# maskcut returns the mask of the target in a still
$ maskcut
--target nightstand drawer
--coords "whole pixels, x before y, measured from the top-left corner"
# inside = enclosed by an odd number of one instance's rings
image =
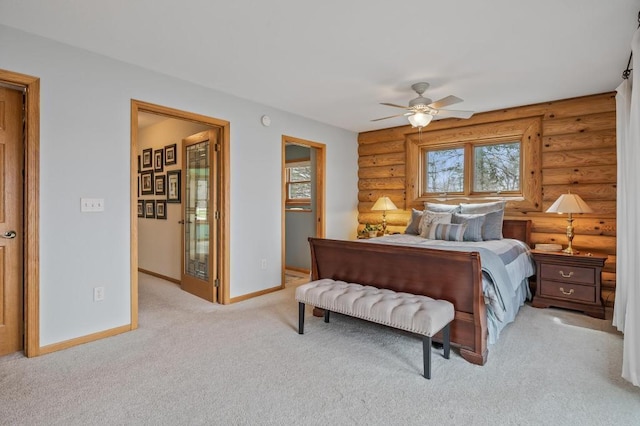
[[[544,297],[550,297],[583,302],[596,303],[596,288],[592,286],[576,285],[564,282],[541,280],[539,294]]]
[[[547,263],[543,263],[540,269],[541,275],[541,279],[546,280],[552,280],[575,283],[581,283],[595,285],[595,272],[593,268],[578,267],[574,266],[549,264]]]

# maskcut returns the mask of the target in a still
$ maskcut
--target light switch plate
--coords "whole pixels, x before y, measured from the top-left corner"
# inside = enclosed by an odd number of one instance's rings
[[[104,211],[104,199],[100,198],[81,198],[81,212],[100,212]]]

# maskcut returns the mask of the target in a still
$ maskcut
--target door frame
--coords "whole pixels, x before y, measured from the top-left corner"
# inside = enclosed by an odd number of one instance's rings
[[[220,158],[219,183],[220,220],[217,221],[219,229],[218,237],[219,243],[218,266],[220,282],[219,293],[219,303],[230,304],[230,286],[229,282],[230,270],[230,154],[230,122],[138,100],[131,99],[131,139],[130,162],[130,265],[131,299],[131,329],[136,329],[138,325],[138,243],[137,188],[138,124],[138,112],[145,112],[203,124],[218,128],[220,132],[219,138],[220,150],[218,154]]]
[[[325,224],[325,203],[326,191],[325,187],[326,175],[326,145],[321,143],[315,142],[286,135],[282,135],[281,149],[282,161],[282,181],[281,186],[282,190],[281,199],[281,279],[282,284],[281,288],[285,287],[286,247],[286,200],[287,196],[286,191],[286,145],[291,144],[307,147],[315,150],[316,158],[316,183],[315,199],[316,210],[314,213],[314,218],[316,226],[316,236],[319,238],[324,238],[326,229]]]
[[[23,261],[24,265],[23,278],[24,304],[24,352],[27,357],[32,357],[40,355],[39,316],[39,213],[39,158],[40,106],[40,78],[0,69],[0,82],[16,86],[25,89],[25,130],[24,139],[25,143],[24,174],[24,209],[23,214],[24,222],[24,235],[23,242],[24,252]]]

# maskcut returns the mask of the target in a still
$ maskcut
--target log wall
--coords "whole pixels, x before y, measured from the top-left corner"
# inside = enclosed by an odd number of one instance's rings
[[[494,123],[528,117],[540,117],[542,121],[541,151],[542,207],[537,211],[523,212],[507,207],[505,217],[511,219],[532,219],[532,243],[557,243],[566,246],[566,215],[545,214],[546,209],[563,193],[569,190],[580,195],[595,212],[591,214],[574,215],[574,248],[583,251],[601,252],[608,255],[602,278],[602,296],[607,306],[612,306],[615,295],[616,271],[616,128],[615,93],[606,93],[597,95],[550,102],[477,114],[468,120],[454,119],[435,121],[423,129],[422,138],[430,132],[446,129],[461,129],[479,124]],[[382,212],[372,212],[371,207],[379,196],[389,196],[401,210],[387,213],[388,229],[392,232],[403,232],[409,218],[411,207],[423,208],[406,201],[406,169],[406,152],[407,138],[416,136],[417,130],[407,125],[359,134],[359,231],[368,223],[381,223]]]

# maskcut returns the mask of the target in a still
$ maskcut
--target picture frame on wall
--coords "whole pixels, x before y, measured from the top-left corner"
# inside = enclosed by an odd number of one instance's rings
[[[166,179],[165,175],[155,175],[154,179],[155,185],[155,194],[158,195],[166,195]]]
[[[154,173],[152,170],[149,170],[141,172],[141,195],[154,195]]]
[[[181,203],[181,170],[176,170],[174,171],[168,171],[167,174],[166,191],[167,189],[167,203]]]
[[[156,200],[156,219],[162,219],[166,220],[167,218],[166,200]]]
[[[177,144],[171,144],[173,145],[169,145],[165,146],[164,150],[165,160],[165,166],[178,164],[177,163]]]
[[[137,205],[137,215],[142,218],[145,217],[145,200],[138,200]]]
[[[150,168],[153,166],[152,149],[153,148],[147,148],[149,149],[144,149],[142,152],[142,169]]]
[[[145,218],[155,218],[155,200],[145,200],[144,206],[145,208]]]
[[[164,149],[161,148],[154,151],[154,171],[157,172],[162,172],[163,170],[164,158]]]
[[[139,154],[137,157],[137,171],[139,174],[142,170],[141,157]]]

